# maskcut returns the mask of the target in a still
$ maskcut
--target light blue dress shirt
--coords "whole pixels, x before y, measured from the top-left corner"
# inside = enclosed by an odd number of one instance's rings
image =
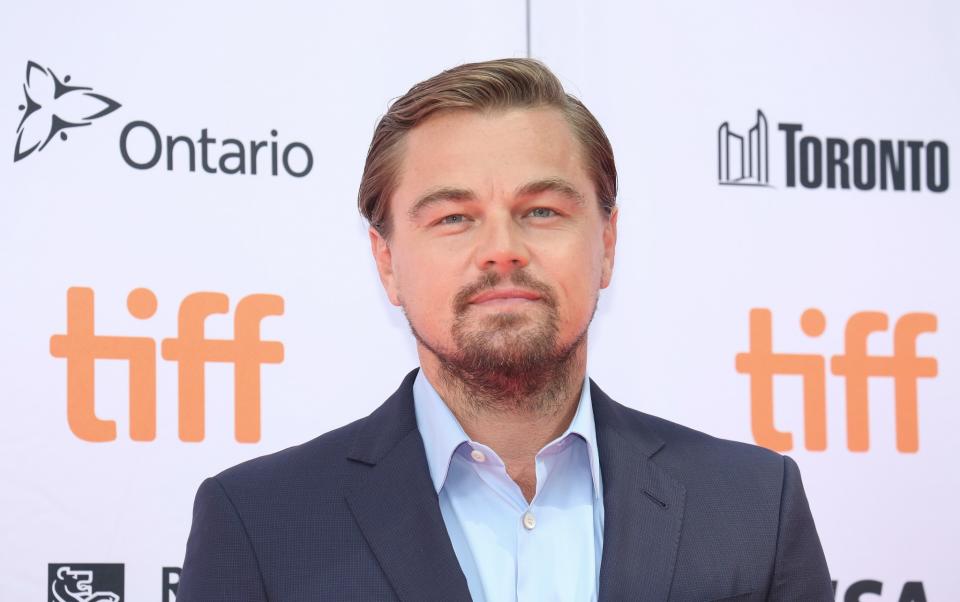
[[[491,448],[470,438],[420,369],[413,388],[417,424],[424,443],[429,470],[438,496],[442,516],[473,600],[490,602],[511,601],[581,601],[597,600],[604,522],[601,476],[589,382],[585,379],[575,416],[564,433],[542,448],[536,455],[536,493],[529,505],[517,484],[508,476],[503,462]]]

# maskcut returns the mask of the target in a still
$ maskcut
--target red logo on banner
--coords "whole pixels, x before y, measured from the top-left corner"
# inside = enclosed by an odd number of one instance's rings
[[[887,331],[889,319],[885,312],[858,312],[848,320],[845,331],[845,352],[830,359],[831,374],[844,377],[846,385],[847,443],[850,451],[867,451],[869,447],[869,418],[868,379],[872,377],[893,378],[897,450],[906,453],[916,452],[919,448],[917,379],[935,377],[939,368],[936,358],[916,356],[916,341],[920,334],[937,332],[937,317],[928,313],[908,313],[897,319],[893,332],[893,354],[889,356],[871,355],[867,349],[867,339],[870,333]],[[736,355],[736,371],[750,375],[752,428],[755,440],[760,445],[780,452],[794,449],[793,434],[777,430],[774,421],[773,376],[780,375],[800,375],[803,382],[804,436],[806,450],[823,451],[827,446],[826,396],[825,389],[826,357],[815,354],[777,353],[773,351],[771,312],[767,309],[753,309],[750,313],[750,351]],[[819,337],[826,328],[826,318],[819,309],[808,309],[801,316],[800,327],[807,336]]]
[[[258,293],[239,300],[234,313],[234,339],[206,339],[203,325],[208,315],[229,313],[228,295],[212,292],[199,292],[187,296],[179,306],[177,337],[164,339],[161,346],[163,358],[178,363],[179,436],[182,441],[203,441],[205,425],[205,364],[209,362],[225,362],[234,364],[235,435],[238,442],[257,442],[260,438],[260,364],[281,363],[285,354],[282,342],[260,340],[260,324],[264,317],[282,315],[284,310],[283,297]],[[96,360],[126,360],[129,366],[130,439],[137,441],[152,441],[156,436],[156,342],[150,337],[117,336],[95,334],[93,289],[73,287],[67,292],[67,333],[51,336],[50,348],[52,356],[67,359],[67,416],[70,429],[80,439],[93,442],[113,441],[117,437],[115,421],[97,418],[95,411],[94,375]],[[151,318],[157,310],[157,298],[151,290],[140,288],[132,291],[127,298],[128,311],[133,317],[143,320]]]

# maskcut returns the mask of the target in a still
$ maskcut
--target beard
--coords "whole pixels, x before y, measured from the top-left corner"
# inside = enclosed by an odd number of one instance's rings
[[[474,411],[507,410],[546,414],[559,410],[571,387],[579,386],[584,358],[576,352],[585,344],[588,323],[573,341],[563,344],[559,341],[559,322],[556,297],[551,287],[537,280],[522,270],[516,270],[506,277],[494,272],[487,272],[476,282],[461,289],[453,299],[454,321],[450,332],[455,348],[445,349],[428,341],[420,334],[407,316],[413,336],[439,360],[442,387],[467,402]],[[505,280],[516,286],[537,292],[540,296],[537,307],[480,316],[470,316],[477,310],[469,300],[486,290],[494,288]]]

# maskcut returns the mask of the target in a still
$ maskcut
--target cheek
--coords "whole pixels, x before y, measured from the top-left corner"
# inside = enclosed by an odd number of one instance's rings
[[[559,307],[559,316],[562,322],[575,329],[581,329],[592,314],[600,282],[602,270],[602,254],[591,245],[583,244],[568,246],[564,253],[554,256],[546,265],[554,266],[549,277],[557,290]]]
[[[448,322],[452,311],[452,301],[458,290],[458,282],[454,277],[458,272],[445,259],[440,253],[418,253],[409,251],[394,258],[397,278],[397,288],[401,301],[412,318],[421,318],[417,321],[425,328],[438,321]]]

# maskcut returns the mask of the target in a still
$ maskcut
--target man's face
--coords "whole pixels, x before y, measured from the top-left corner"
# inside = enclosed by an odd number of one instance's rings
[[[402,306],[420,343],[443,360],[455,360],[478,369],[529,370],[539,362],[549,362],[582,340],[595,308],[599,290],[609,285],[613,265],[616,234],[616,211],[609,217],[601,210],[579,144],[561,112],[553,107],[495,112],[451,111],[433,116],[407,133],[402,154],[399,185],[390,201],[391,235],[387,242],[371,227],[371,243],[383,284],[391,302]]]

